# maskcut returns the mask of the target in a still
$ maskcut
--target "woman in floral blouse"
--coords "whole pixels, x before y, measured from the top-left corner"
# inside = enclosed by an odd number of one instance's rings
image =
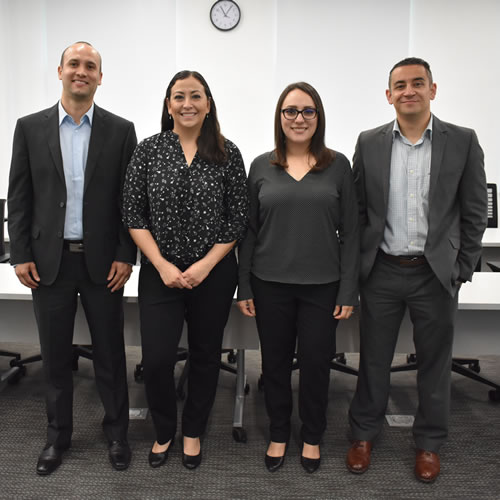
[[[149,454],[149,462],[152,467],[158,467],[165,463],[175,435],[177,415],[174,373],[178,345],[185,319],[188,327],[189,361],[188,395],[182,415],[183,465],[191,470],[201,463],[200,437],[204,432],[215,396],[219,370],[222,339],[237,281],[237,266],[233,247],[245,235],[248,212],[246,175],[242,158],[237,147],[221,135],[214,101],[206,80],[197,72],[183,71],[176,74],[167,88],[162,117],[162,132],[146,139],[138,145],[128,168],[124,191],[124,222],[143,255],[139,281],[139,298],[145,389],[156,433],[156,440]]]

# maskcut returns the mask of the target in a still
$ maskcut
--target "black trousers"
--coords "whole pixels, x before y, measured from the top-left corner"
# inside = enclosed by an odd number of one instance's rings
[[[330,362],[335,353],[335,335],[337,323],[333,316],[339,282],[314,285],[297,285],[263,281],[252,275],[251,281],[256,309],[256,320],[261,345],[262,367],[266,407],[270,420],[270,439],[275,442],[288,442],[291,433],[290,422],[293,404],[292,399],[291,376],[293,357],[296,348],[300,371],[299,390],[299,416],[302,422],[301,437],[304,442],[314,445],[319,443],[326,427],[326,414],[330,373]]]
[[[182,420],[182,434],[189,437],[198,437],[204,433],[215,397],[220,367],[221,348],[224,330],[228,318],[237,281],[237,265],[235,255],[234,250],[218,263],[202,283],[191,290],[166,287],[152,264],[141,265],[139,281],[139,300],[145,389],[149,407],[159,444],[165,443],[174,437],[177,425],[177,414],[174,375],[178,346],[185,319],[187,323],[189,353],[188,395],[184,406]]]
[[[350,407],[350,423],[354,439],[373,440],[382,428],[390,390],[390,369],[402,319],[407,308],[414,328],[413,337],[418,366],[417,373],[418,406],[412,433],[417,447],[436,453],[447,438],[450,400],[451,364],[454,324],[459,296],[452,297],[443,287],[427,263],[417,267],[402,267],[378,256],[373,269],[366,283],[361,288],[360,347],[360,369],[356,392]]]
[[[60,270],[55,282],[49,286],[41,285],[32,292],[35,314],[38,326],[46,387],[46,402],[48,422],[47,442],[62,448],[70,446],[73,427],[72,407],[73,401],[73,376],[72,372],[74,320],[77,308],[77,297],[79,293],[89,328],[92,342],[93,362],[97,388],[105,410],[105,414],[102,425],[108,441],[127,439],[129,405],[123,332],[123,290],[111,293],[105,284],[96,284],[91,281],[87,271],[83,253],[71,253],[65,249],[62,258]]]

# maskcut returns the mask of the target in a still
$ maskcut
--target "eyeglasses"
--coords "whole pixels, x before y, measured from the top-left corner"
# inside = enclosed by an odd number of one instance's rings
[[[281,111],[285,119],[290,120],[295,120],[300,113],[304,120],[313,120],[317,115],[317,110],[313,108],[304,108],[303,110],[299,110],[295,108],[286,108]]]

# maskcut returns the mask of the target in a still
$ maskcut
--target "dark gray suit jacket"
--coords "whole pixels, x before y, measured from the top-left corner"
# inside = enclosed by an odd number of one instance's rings
[[[19,119],[15,128],[8,194],[8,217],[11,259],[12,264],[34,261],[40,276],[42,284],[49,285],[53,283],[58,273],[62,255],[66,202],[66,189],[59,136],[58,105],[48,109]],[[96,283],[105,283],[113,260],[134,263],[136,258],[136,247],[121,222],[121,193],[126,167],[137,143],[134,124],[95,105],[84,183],[83,210],[83,225],[86,265],[92,281]]]
[[[470,281],[481,252],[481,239],[487,224],[487,191],[484,167],[484,155],[473,130],[443,122],[434,116],[433,121],[432,150],[429,197],[429,224],[424,253],[430,266],[446,290],[453,296],[457,291],[456,280]],[[383,238],[387,212],[392,144],[393,121],[380,127],[361,133],[357,143],[353,163],[353,168],[360,212],[361,236],[361,258],[360,281],[365,281],[371,272],[379,246]]]

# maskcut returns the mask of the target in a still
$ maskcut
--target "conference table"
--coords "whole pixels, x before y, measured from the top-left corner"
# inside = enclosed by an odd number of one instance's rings
[[[465,355],[469,358],[480,355],[500,354],[500,273],[485,272],[474,274],[473,281],[462,286],[459,296],[459,306],[456,323],[453,356]],[[38,343],[38,336],[31,301],[31,292],[18,281],[10,264],[0,264],[0,342]],[[235,439],[244,441],[246,437],[243,427],[243,414],[245,391],[247,387],[245,371],[245,349],[260,349],[254,319],[243,316],[234,303],[226,326],[223,344],[223,348],[236,350],[236,386],[233,419],[233,435]],[[140,345],[139,315],[137,300],[137,289],[138,267],[134,267],[134,271],[124,290],[125,330],[125,345],[134,346]],[[350,320],[340,322],[337,332],[337,351],[347,353],[359,352],[358,316],[354,314]],[[402,323],[396,349],[397,353],[414,353],[411,323],[407,314]],[[79,306],[75,323],[74,344],[90,345],[90,338],[83,312]],[[490,381],[481,380],[478,374],[478,380],[495,388],[490,393],[490,399],[500,399],[500,386]],[[14,366],[1,375],[2,382],[18,375],[18,367]],[[186,345],[184,332],[180,345]]]

